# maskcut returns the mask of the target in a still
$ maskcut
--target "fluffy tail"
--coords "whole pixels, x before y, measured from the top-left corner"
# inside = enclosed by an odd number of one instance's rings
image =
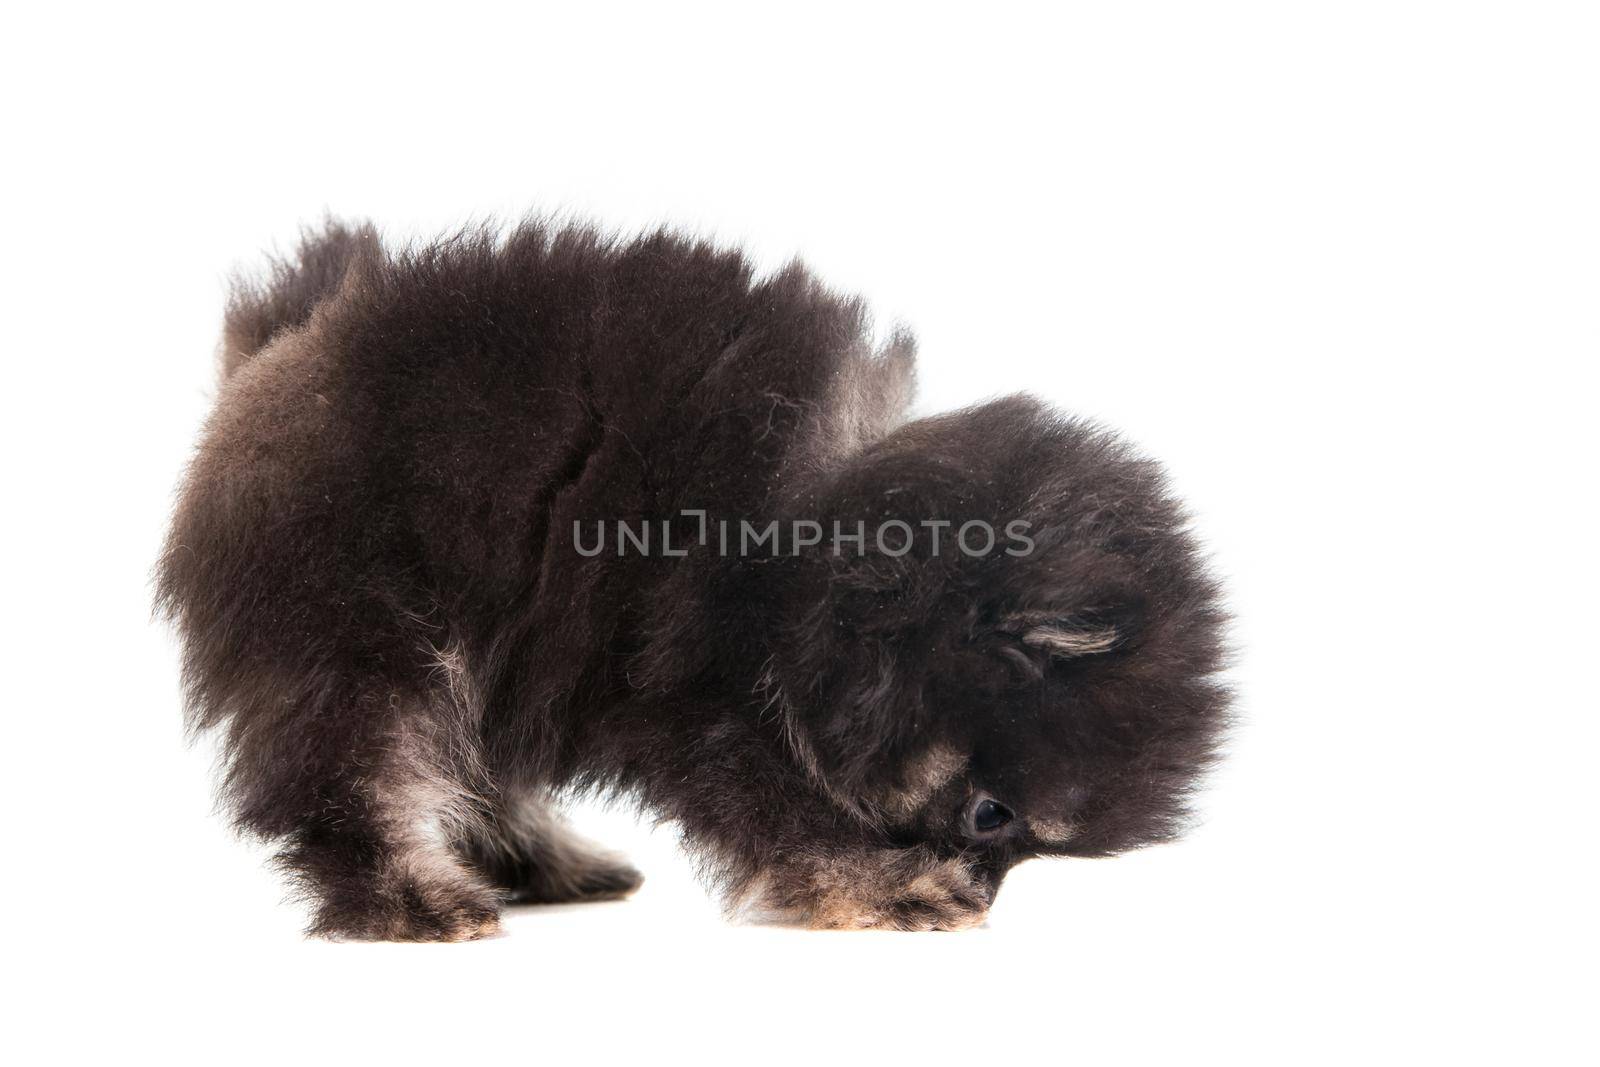
[[[349,225],[329,219],[320,231],[306,230],[293,257],[274,259],[265,280],[236,279],[226,312],[220,362],[224,379],[257,353],[280,331],[305,324],[317,304],[337,289],[351,265],[362,256],[380,252],[378,235],[370,223]]]

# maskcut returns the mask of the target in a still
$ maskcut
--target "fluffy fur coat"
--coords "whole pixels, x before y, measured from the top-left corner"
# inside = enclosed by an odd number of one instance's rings
[[[231,303],[224,332],[222,388],[185,481],[159,572],[159,600],[181,632],[192,723],[225,732],[227,798],[240,828],[281,843],[281,862],[313,900],[315,933],[357,938],[464,939],[493,931],[501,903],[625,895],[640,879],[627,863],[570,834],[551,807],[559,791],[620,793],[676,824],[725,898],[823,926],[959,927],[981,921],[1007,868],[1030,855],[1101,855],[1172,837],[1224,719],[1218,596],[1157,467],[1110,436],[1020,396],[907,423],[914,345],[901,334],[874,348],[863,305],[830,293],[798,265],[759,279],[743,255],[663,232],[624,242],[585,228],[526,224],[502,236],[474,230],[403,252],[386,252],[371,229],[332,224]]]

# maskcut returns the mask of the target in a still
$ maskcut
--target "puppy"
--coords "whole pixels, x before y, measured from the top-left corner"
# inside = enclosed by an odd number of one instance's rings
[[[370,227],[328,224],[260,284],[239,286],[225,317],[220,394],[186,476],[158,573],[158,603],[179,629],[192,727],[223,731],[226,799],[240,829],[280,844],[279,862],[315,906],[311,933],[335,938],[456,941],[494,933],[504,902],[616,899],[641,883],[632,866],[569,832],[551,807],[554,794],[623,795],[678,826],[726,902],[820,927],[946,930],[981,923],[1008,868],[1030,856],[1101,856],[1173,837],[1226,718],[1219,597],[1158,468],[1113,437],[1020,396],[910,422],[914,343],[902,333],[875,347],[863,305],[828,292],[798,264],[761,279],[741,254],[664,232],[625,242],[584,227],[527,223],[503,235],[473,230],[405,251],[386,252]]]

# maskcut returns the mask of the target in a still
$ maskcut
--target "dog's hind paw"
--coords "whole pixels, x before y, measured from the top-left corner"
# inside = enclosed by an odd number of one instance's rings
[[[339,941],[459,942],[477,940],[497,935],[500,931],[499,902],[493,895],[479,892],[448,893],[434,886],[406,883],[362,901],[340,900],[329,901],[320,909],[309,934]]]

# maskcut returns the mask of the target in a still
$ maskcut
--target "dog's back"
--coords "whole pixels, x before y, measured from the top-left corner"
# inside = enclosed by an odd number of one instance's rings
[[[910,345],[896,341],[885,359],[873,355],[861,307],[826,293],[798,266],[756,283],[743,256],[663,233],[619,244],[585,228],[520,227],[502,239],[476,230],[397,255],[385,254],[371,228],[333,225],[306,240],[295,262],[277,265],[265,287],[241,287],[226,318],[220,396],[186,480],[159,573],[159,602],[180,624],[192,723],[226,728],[227,795],[242,829],[288,840],[285,862],[323,897],[320,930],[389,936],[418,909],[397,906],[375,919],[341,898],[339,886],[367,885],[371,856],[405,854],[434,875],[399,879],[427,898],[430,879],[454,886],[436,896],[457,902],[480,877],[429,851],[428,842],[501,839],[518,816],[495,800],[579,774],[610,776],[629,756],[612,752],[612,766],[586,767],[571,741],[586,711],[578,694],[602,691],[649,629],[656,561],[584,560],[570,549],[575,519],[659,519],[691,507],[759,515],[783,472],[824,461],[823,452],[878,435],[908,397]],[[469,936],[491,911],[422,909],[447,936]]]

